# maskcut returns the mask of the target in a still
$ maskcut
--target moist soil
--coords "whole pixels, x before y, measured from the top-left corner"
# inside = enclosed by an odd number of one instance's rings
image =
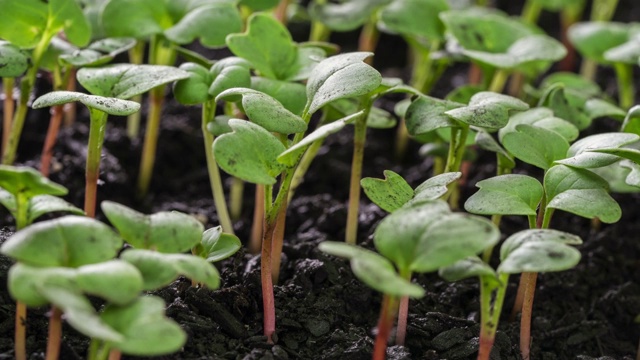
[[[260,285],[260,257],[241,249],[234,257],[217,264],[223,282],[219,290],[193,288],[188,280],[180,279],[156,294],[167,302],[167,315],[176,320],[188,334],[188,341],[179,353],[154,359],[367,359],[371,357],[381,296],[354,278],[347,261],[322,254],[316,247],[322,240],[344,240],[353,131],[350,127],[327,139],[288,209],[280,279],[275,291],[277,342],[271,346],[262,334],[262,303]],[[551,226],[583,237],[581,264],[569,271],[539,275],[534,305],[532,359],[635,359],[640,327],[634,320],[640,312],[640,242],[636,241],[640,228],[638,208],[639,194],[614,194],[624,212],[620,222],[593,229],[589,220],[557,212]],[[151,191],[145,199],[136,201],[135,182],[142,143],[128,139],[123,118],[110,118],[107,128],[98,194],[99,201],[109,199],[148,213],[175,209],[198,217],[209,227],[218,225],[207,176],[198,108],[185,108],[170,98],[165,109]],[[413,280],[427,290],[425,297],[410,303],[406,346],[390,346],[388,359],[476,359],[479,329],[479,285],[474,279],[450,284],[434,274],[419,275]],[[369,130],[362,177],[382,177],[383,170],[390,169],[400,174],[414,187],[431,176],[432,159],[419,157],[419,144],[411,144],[404,160],[393,160],[395,130]],[[76,123],[61,130],[55,150],[51,179],[70,189],[67,201],[83,206],[84,166],[88,133],[88,113],[81,109]],[[512,275],[492,359],[519,359],[519,325],[508,320],[519,277]],[[49,117],[46,111],[30,111],[19,151],[18,164],[37,167]],[[13,317],[15,306],[6,289],[6,273],[12,262],[3,256],[0,261],[0,359],[13,359]],[[47,333],[47,308],[29,309],[27,346],[33,360],[44,358]],[[359,244],[373,249],[371,234],[385,213],[362,195],[359,222]],[[496,173],[493,155],[480,152],[461,187],[463,201],[474,192],[475,183]],[[61,359],[84,359],[89,340],[65,324]],[[254,193],[253,185],[245,185],[242,217],[235,222],[234,229],[244,244],[249,239]],[[434,96],[442,96],[466,81],[466,66],[454,66],[438,84]],[[504,217],[501,229],[504,237],[528,227],[524,218]],[[383,76],[405,75],[407,70],[385,57],[380,60]],[[14,232],[12,219],[3,209],[0,215],[0,241]],[[615,122],[598,121],[598,131],[617,131]],[[520,172],[540,177],[540,171],[518,164]],[[399,96],[377,104],[391,110]],[[599,80],[605,89],[611,89],[612,79],[605,76]],[[47,83],[42,79],[37,90],[42,93],[49,91]],[[380,44],[394,46],[393,38]],[[232,180],[225,176],[227,191]]]

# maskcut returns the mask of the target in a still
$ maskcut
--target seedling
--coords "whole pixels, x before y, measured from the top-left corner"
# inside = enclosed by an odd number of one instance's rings
[[[21,81],[19,102],[11,125],[11,129],[7,146],[3,153],[2,164],[14,164],[19,141],[26,116],[30,94],[35,82],[42,58],[52,38],[59,32],[64,31],[67,38],[71,43],[80,46],[86,45],[90,39],[90,27],[78,3],[73,0],[57,0],[46,3],[36,0],[29,0],[17,3],[11,0],[1,0],[0,6],[3,10],[2,19],[0,23],[0,38],[4,39],[22,49],[33,49],[30,54],[31,64]]]
[[[594,0],[591,8],[590,21],[595,22],[606,22],[611,21],[616,11],[618,0]],[[580,71],[580,75],[585,78],[594,81],[598,63],[590,59],[583,59]]]
[[[3,107],[3,126],[2,151],[4,152],[8,145],[14,109],[13,89],[15,84],[15,78],[23,74],[28,69],[28,57],[16,46],[6,41],[0,41],[0,78],[2,78],[4,98]]]
[[[52,212],[64,211],[76,214],[84,214],[81,210],[56,196],[66,195],[67,189],[62,186],[52,182],[33,169],[24,167],[16,167],[0,165],[0,202],[12,215],[16,221],[16,230],[20,230],[31,224],[34,220],[43,215]],[[18,301],[16,305],[15,338],[15,355],[17,359],[26,359],[25,339],[26,333],[26,313],[27,309],[25,303]]]
[[[459,261],[451,266],[439,269],[439,275],[449,281],[455,281],[476,276],[480,279],[480,311],[481,323],[478,360],[489,360],[499,322],[508,281],[509,275],[530,272],[547,272],[567,270],[577,265],[580,259],[580,252],[569,245],[578,245],[583,242],[579,237],[571,234],[554,230],[542,229],[531,229],[521,231],[507,238],[501,247],[500,256],[500,264],[496,270],[476,256]]]
[[[406,205],[387,216],[378,226],[374,234],[374,244],[382,256],[352,245],[332,242],[324,242],[319,246],[321,250],[333,255],[350,258],[355,275],[368,285],[384,293],[378,327],[378,332],[374,347],[374,359],[385,359],[387,343],[396,315],[400,297],[421,297],[425,292],[411,284],[410,280],[413,273],[424,273],[436,271],[440,268],[449,266],[462,259],[480,252],[489,246],[493,246],[499,239],[499,232],[495,226],[485,219],[460,213],[452,213],[444,201],[423,201]]]

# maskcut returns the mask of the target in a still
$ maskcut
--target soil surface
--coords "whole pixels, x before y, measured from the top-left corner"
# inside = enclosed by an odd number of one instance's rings
[[[381,296],[354,278],[347,262],[317,251],[318,242],[344,239],[353,130],[349,128],[328,138],[289,207],[280,280],[275,289],[277,324],[277,344],[269,346],[262,335],[262,306],[258,257],[243,250],[218,265],[223,285],[216,291],[193,288],[188,280],[182,278],[157,294],[167,302],[167,314],[179,322],[190,338],[181,352],[160,359],[367,359],[371,357]],[[634,359],[640,334],[640,325],[633,321],[640,312],[640,258],[638,194],[617,194],[624,215],[621,221],[592,231],[590,221],[558,212],[551,226],[580,235],[584,241],[581,264],[568,272],[540,274],[534,307],[532,359]],[[137,202],[134,192],[141,142],[127,139],[123,118],[111,118],[107,128],[98,195],[100,200],[110,199],[148,213],[174,209],[198,216],[209,228],[218,224],[209,187],[199,123],[199,108],[186,108],[169,99],[165,112],[150,196]],[[414,280],[428,291],[423,299],[411,301],[406,345],[388,348],[389,359],[475,359],[479,332],[479,288],[476,280],[448,283],[434,274],[417,276]],[[83,204],[84,170],[89,115],[83,108],[76,123],[60,132],[51,179],[70,188],[66,199],[79,206]],[[405,159],[398,163],[392,159],[394,130],[369,130],[363,176],[381,177],[386,168],[400,173],[413,187],[430,177],[432,160],[418,156],[419,144],[412,143]],[[507,320],[519,278],[512,275],[492,359],[519,359],[519,325]],[[19,151],[19,164],[37,167],[48,120],[47,111],[31,111]],[[12,358],[14,304],[6,290],[6,272],[12,261],[0,258],[0,359]],[[28,347],[32,359],[44,358],[47,332],[47,308],[29,310]],[[372,249],[371,234],[385,213],[362,196],[359,223],[359,243]],[[475,191],[474,183],[495,174],[492,155],[480,153],[462,189],[462,201]],[[84,359],[89,340],[65,325],[61,359]],[[243,214],[234,227],[242,242],[248,241],[252,219],[253,185],[245,185]],[[434,96],[442,96],[466,80],[466,66],[455,66],[438,84]],[[403,74],[407,71],[390,56],[376,61],[385,75]],[[501,225],[504,237],[527,227],[524,218],[506,217]],[[4,209],[0,211],[1,240],[11,235],[14,224]],[[615,132],[615,124],[603,120],[597,127]],[[519,164],[521,171],[539,177],[541,172]],[[623,20],[638,14],[637,7],[622,14]],[[392,98],[379,105],[390,109],[399,98]],[[48,92],[46,81],[41,81],[38,92]],[[612,80],[601,78],[605,90]],[[383,37],[381,47],[394,42]],[[631,2],[620,1],[622,10]],[[227,189],[231,180],[225,176]]]

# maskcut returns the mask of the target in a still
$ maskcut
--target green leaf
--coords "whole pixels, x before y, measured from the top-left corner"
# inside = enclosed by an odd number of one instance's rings
[[[8,276],[8,289],[12,298],[25,304],[30,307],[39,307],[44,306],[50,303],[49,299],[43,296],[39,290],[39,286],[44,283],[55,284],[70,287],[74,285],[75,277],[76,273],[74,269],[59,267],[37,267],[18,262],[9,269]]]
[[[186,342],[187,336],[177,323],[165,316],[165,305],[163,300],[154,296],[145,296],[126,306],[108,305],[101,315],[103,321],[124,335],[122,340],[108,343],[125,354],[140,356],[154,356],[167,354],[178,351]]]
[[[534,2],[538,4],[546,10],[551,11],[558,12],[562,10],[577,6],[584,6],[584,0],[534,0]]]
[[[571,123],[562,119],[553,116],[553,111],[544,107],[538,107],[514,115],[509,119],[509,123],[504,127],[499,130],[499,138],[502,140],[505,134],[512,132],[517,132],[516,127],[521,124],[525,124],[553,131],[559,134],[569,142],[574,140],[579,136],[579,131],[577,127]]]
[[[640,187],[640,165],[633,162],[626,160],[620,162],[621,167],[629,168],[629,172],[625,180],[626,184],[637,188]]]
[[[130,49],[136,44],[136,40],[132,38],[105,38],[92,43],[85,49],[78,50],[70,54],[62,54],[59,60],[63,63],[73,65],[74,67],[93,66],[97,66],[105,64],[114,59],[117,55]]]
[[[444,36],[444,25],[439,18],[440,13],[449,9],[449,6],[446,0],[397,0],[390,3],[380,11],[380,23],[384,30],[410,37],[422,40],[437,41],[443,40]]]
[[[253,12],[266,10],[271,9],[277,6],[280,1],[278,0],[240,0],[240,5],[249,7]]]
[[[64,104],[77,101],[92,109],[96,109],[111,115],[125,116],[139,111],[140,107],[139,103],[132,101],[108,97],[89,95],[77,92],[63,91],[54,91],[39,97],[31,106],[35,109]]]
[[[503,243],[500,253],[501,263],[497,270],[500,273],[504,273],[513,274],[527,272],[550,272],[567,270],[578,264],[581,256],[579,251],[568,245],[578,245],[583,243],[580,237],[564,232],[548,229],[529,229],[517,233],[511,236]]]
[[[414,190],[415,194],[410,203],[413,203],[428,200],[436,200],[446,194],[448,190],[447,186],[457,180],[463,175],[459,172],[449,172],[447,173],[440,174],[430,178],[419,185]]]
[[[630,108],[625,117],[621,129],[621,131],[632,133],[640,135],[640,105],[633,106],[635,107]]]
[[[566,91],[579,93],[582,97],[590,98],[602,95],[602,90],[598,84],[578,74],[570,72],[555,72],[545,77],[540,86],[541,89],[547,89],[557,84],[562,86]]]
[[[615,156],[630,160],[636,163],[640,163],[640,151],[636,149],[626,148],[606,148],[602,149],[591,150],[600,153],[615,155]]]
[[[203,46],[211,48],[220,48],[225,46],[225,42],[227,35],[242,31],[242,20],[234,1],[185,1],[181,12],[183,14],[177,22],[171,27],[164,31],[164,35],[171,41],[178,44],[189,44],[198,39]]]
[[[353,122],[359,117],[363,115],[363,110],[354,114],[347,116],[342,119],[333,122],[319,127],[311,133],[279,155],[277,161],[289,167],[291,167],[298,163],[302,155],[313,142],[323,139],[330,135],[339,131],[346,126],[346,124]]]
[[[213,79],[208,90],[209,98],[215,98],[222,92],[228,89],[236,87],[250,87],[252,82],[251,80],[250,65],[246,60],[233,57],[229,57],[215,63],[211,68],[210,73]]]
[[[492,267],[476,256],[472,256],[461,260],[449,266],[439,269],[439,276],[450,282],[454,282],[473,277],[484,277],[492,279],[499,283],[498,275]]]
[[[79,4],[76,0],[52,0],[48,1],[49,15],[47,22],[47,31],[54,34],[60,31],[64,31],[67,40],[77,46],[86,46],[89,42],[91,38],[91,27],[88,21],[85,17]]]
[[[16,46],[9,42],[0,40],[0,78],[18,77],[26,71],[28,66],[28,57]]]
[[[630,37],[627,42],[612,48],[608,49],[603,55],[604,59],[609,62],[636,65],[640,57],[640,38],[639,33]]]
[[[75,215],[84,215],[84,211],[76,207],[63,199],[50,195],[40,195],[32,197],[29,203],[27,223],[32,223],[39,217],[45,214],[53,212],[68,212]]]
[[[330,57],[324,60],[317,65],[312,72],[307,83],[306,94],[307,92],[307,103],[306,108],[308,114],[312,114],[325,105],[331,102],[339,99],[357,97],[368,93],[374,90],[380,85],[382,78],[379,72],[372,67],[362,62],[366,58],[370,57],[373,53],[363,52],[353,52]]]
[[[329,122],[335,119],[344,117],[354,113],[360,110],[360,102],[355,99],[342,99],[329,103],[325,109],[325,122]],[[387,129],[395,127],[397,123],[396,118],[391,114],[385,110],[384,110],[374,106],[370,108],[370,110],[366,122],[367,128],[383,129]]]
[[[567,152],[566,159],[556,161],[558,163],[569,166],[581,168],[595,168],[609,165],[619,160],[618,156],[602,153],[594,152],[595,150],[617,148],[634,143],[640,140],[640,136],[628,133],[604,133],[589,136],[579,140],[570,146]]]
[[[127,99],[146,92],[161,85],[188,78],[190,73],[171,66],[150,65],[118,64],[99,68],[82,68],[77,73],[77,78],[81,85],[87,89],[90,93],[101,96]]]
[[[200,242],[204,226],[192,216],[175,211],[169,212],[160,212],[149,215],[145,215],[125,206],[109,201],[102,201],[101,208],[113,226],[117,228],[123,239],[134,247],[142,249],[150,249],[164,253],[177,253],[187,251]]]
[[[520,215],[535,216],[537,208],[543,196],[543,187],[538,180],[530,176],[515,174],[507,174],[479,181],[476,185],[480,190],[474,194],[465,202],[464,207],[468,212],[483,215]]]
[[[454,119],[470,125],[476,126],[492,130],[496,130],[505,126],[509,122],[510,111],[523,111],[529,108],[528,104],[516,98],[501,94],[490,92],[481,92],[472,96],[468,106],[451,109],[444,113]]]
[[[0,7],[2,10],[2,21],[0,21],[0,37],[21,48],[31,48],[35,47],[43,35],[49,16],[47,3],[37,0],[27,0],[23,1],[7,0],[0,0]]]
[[[213,77],[207,68],[198,64],[190,62],[187,62],[180,65],[179,69],[183,70],[189,73],[189,77],[175,82],[173,90],[174,95],[179,102],[186,105],[202,104],[212,98],[208,93],[209,88],[213,81]]]
[[[118,260],[113,260],[105,262],[81,266],[77,270],[75,280],[78,286],[83,292],[100,297],[111,303],[120,305],[124,305],[130,302],[140,295],[143,288],[143,278],[139,271],[132,265],[124,261]]]
[[[613,223],[618,221],[621,216],[621,210],[618,204],[608,193],[608,185],[606,181],[599,176],[588,170],[570,167],[562,165],[558,165],[552,167],[545,175],[544,182],[544,186],[547,197],[547,212],[550,209],[557,209],[569,212],[585,218],[598,218],[605,223]]]
[[[337,4],[324,1],[320,1],[314,0],[309,6],[309,14],[314,21],[319,21],[330,29],[336,31],[343,32],[353,30],[361,26],[367,21],[377,8],[392,2],[391,0],[346,0]]]
[[[590,126],[593,119],[587,109],[587,100],[583,95],[579,95],[572,91],[565,90],[560,83],[549,88],[541,98],[538,105],[547,107],[551,109],[557,117],[561,118],[575,125],[579,130],[583,130]]]
[[[458,108],[463,107],[464,104],[439,99],[427,96],[419,96],[413,100],[407,109],[405,115],[405,121],[407,129],[410,135],[416,136],[425,134],[440,128],[444,128],[459,127],[459,125],[446,114],[447,111]]]
[[[511,155],[494,139],[492,135],[485,131],[477,131],[475,139],[475,144],[479,146],[481,149],[489,151],[494,152],[498,155],[499,159],[505,163],[504,165],[511,169],[515,167],[515,161]],[[506,128],[502,128],[501,131]]]
[[[340,242],[325,241],[319,244],[318,248],[322,251],[335,256],[349,258],[352,269],[356,277],[370,287],[382,293],[394,296],[406,296],[414,298],[419,298],[424,296],[424,289],[399,276],[392,264],[388,260],[372,251],[348,244]]]
[[[298,53],[296,45],[293,41],[289,32],[281,23],[271,16],[267,14],[253,14],[249,19],[246,33],[228,35],[226,42],[229,48],[235,55],[245,59],[252,63],[255,68],[263,76],[274,79],[286,80],[289,76],[292,67],[296,64]]]
[[[300,116],[296,115],[288,110],[274,98],[268,95],[258,91],[246,88],[232,88],[219,94],[216,100],[235,101],[240,97],[243,109],[248,118],[254,123],[271,132],[276,132],[282,134],[292,134],[306,131],[307,127],[306,123]]]
[[[284,108],[296,115],[301,115],[307,101],[305,90],[305,86],[302,84],[289,82],[261,77],[252,77],[250,81],[250,87],[255,90],[266,94],[272,97],[281,103]]]
[[[375,178],[363,178],[360,182],[363,189],[368,198],[382,209],[388,212],[392,212],[400,208],[413,198],[415,192],[408,183],[398,174],[390,170],[384,170],[384,180]]]
[[[556,40],[546,35],[530,35],[517,40],[503,53],[490,53],[483,51],[463,50],[463,54],[473,59],[500,69],[513,69],[531,66],[541,67],[545,67],[565,57],[567,52],[563,45]]]
[[[66,195],[68,191],[65,187],[51,181],[33,168],[25,167],[18,167],[6,165],[0,165],[0,188],[4,189],[14,196],[21,194],[27,198],[31,198],[37,195],[54,195],[59,196]]]
[[[223,134],[214,140],[213,150],[218,164],[225,172],[249,182],[258,184],[271,185],[276,183],[276,178],[286,167],[277,161],[278,156],[287,149],[273,134],[260,126],[244,120],[230,119],[228,124],[233,129],[232,133]]]
[[[198,255],[204,258],[209,262],[217,262],[226,259],[238,251],[242,247],[240,240],[235,235],[224,233],[223,234],[221,225],[207,230],[202,235],[202,239],[201,243],[198,247],[199,251]]]
[[[122,239],[107,226],[99,221],[84,217],[68,215],[57,219],[39,222],[17,232],[0,246],[0,252],[17,260],[33,266],[49,266],[74,267],[106,261],[115,257],[122,245]]]
[[[622,120],[625,116],[626,112],[615,104],[603,99],[594,98],[592,99],[588,99],[585,104],[585,110],[589,117],[593,119],[605,117],[609,117]]]
[[[585,22],[575,24],[570,27],[568,31],[568,35],[569,39],[576,49],[585,57],[601,63],[607,63],[604,55],[608,50],[616,47],[628,41],[631,34],[633,34],[633,26],[629,24],[618,23],[614,22]]]
[[[527,163],[546,170],[553,166],[554,161],[565,158],[570,145],[561,135],[554,131],[530,125],[522,124],[517,126],[515,132],[510,132],[505,134],[502,140],[503,146],[512,154],[517,158]]]

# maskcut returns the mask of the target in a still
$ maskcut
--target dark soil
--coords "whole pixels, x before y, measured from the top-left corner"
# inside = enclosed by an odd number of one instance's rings
[[[343,240],[346,219],[352,130],[346,129],[327,140],[289,208],[280,283],[275,288],[277,322],[277,345],[268,345],[262,335],[262,304],[260,287],[259,258],[243,250],[219,265],[223,285],[216,291],[192,288],[189,281],[182,279],[156,294],[166,300],[168,315],[180,323],[189,336],[185,349],[163,359],[367,359],[371,356],[381,295],[371,290],[354,278],[347,262],[325,255],[316,249],[321,240]],[[598,231],[592,231],[588,220],[565,214],[556,214],[552,227],[580,235],[583,239],[582,260],[576,268],[562,273],[543,274],[539,277],[534,309],[532,359],[635,359],[640,327],[633,319],[640,313],[640,243],[637,239],[640,229],[637,194],[616,195],[623,209],[623,219],[617,224],[605,225]],[[148,213],[172,209],[196,215],[210,227],[218,224],[208,182],[199,123],[200,109],[183,107],[170,100],[165,112],[151,194],[141,202],[135,201],[134,187],[141,145],[126,138],[123,119],[113,118],[109,121],[102,165],[99,200],[113,200]],[[411,302],[406,346],[389,347],[389,359],[474,359],[478,346],[479,288],[476,280],[448,284],[433,273],[416,277],[415,281],[427,289],[427,296]],[[68,200],[80,206],[83,202],[84,166],[88,128],[86,111],[81,110],[78,122],[61,132],[55,151],[56,164],[50,178],[70,188]],[[369,130],[363,176],[381,177],[383,170],[390,169],[399,173],[415,186],[430,176],[431,160],[418,157],[418,144],[412,144],[406,159],[400,163],[392,161],[394,131]],[[515,293],[518,277],[512,276],[492,359],[519,359],[517,322],[509,323],[507,318]],[[12,263],[3,257],[0,272],[0,359],[12,358],[14,305],[6,290],[6,271]],[[19,164],[37,167],[48,116],[44,111],[32,111],[19,151]],[[47,309],[34,309],[29,311],[28,346],[32,359],[44,358],[47,324]],[[371,248],[371,234],[385,213],[362,196],[359,228],[360,243]],[[61,359],[82,359],[89,341],[65,325]],[[495,174],[490,155],[480,153],[477,165],[473,165],[463,192],[463,200],[474,192],[474,183]],[[243,217],[234,224],[238,236],[245,242],[249,238],[254,187],[247,185],[245,189]],[[438,85],[435,96],[441,96],[464,81],[466,66],[456,66]],[[506,217],[502,229],[505,237],[526,227],[525,219]],[[388,59],[382,61],[386,74],[405,74],[404,68]],[[3,239],[11,234],[13,223],[3,211],[0,225],[5,225],[0,234]],[[49,91],[43,82],[41,92]],[[391,108],[393,102],[380,104]],[[597,126],[608,128],[607,122]]]

